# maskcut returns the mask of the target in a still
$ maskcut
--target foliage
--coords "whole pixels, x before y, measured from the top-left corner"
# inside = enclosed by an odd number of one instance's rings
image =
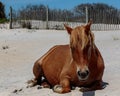
[[[22,18],[22,20],[30,20],[28,19],[32,20],[30,19],[35,20],[45,20],[46,18],[46,7],[43,5],[27,5],[29,6],[25,6],[27,7],[22,9],[19,11],[20,16],[19,14],[19,18]]]
[[[1,19],[0,18],[0,23],[4,23],[9,22],[9,20],[5,18]]]
[[[80,16],[85,16],[86,12],[85,14],[85,9],[86,5],[88,9],[88,19],[92,19],[94,22],[95,23],[102,23],[111,24],[115,24],[120,23],[120,11],[113,7],[106,4],[100,3],[94,3],[92,4],[83,4],[79,5],[74,8],[75,13],[79,15]],[[114,21],[113,19],[114,17]]]
[[[120,22],[120,10],[117,9],[113,7],[106,4],[100,3],[95,3],[91,4],[87,3],[89,4],[82,4],[75,6],[72,10],[60,9],[54,9],[48,8],[49,11],[47,12],[49,13],[48,18],[49,21],[64,21],[81,22],[85,22],[86,8],[87,5],[88,13],[88,20],[91,19],[92,19],[94,23],[98,23],[111,24],[119,24]],[[18,10],[18,14],[17,18],[20,18],[22,20],[38,20],[45,21],[46,19],[46,8],[47,10],[46,6],[41,4],[42,5],[29,5],[19,11]]]
[[[0,19],[5,18],[6,18],[5,13],[5,11],[3,3],[0,1]]]
[[[46,6],[41,4],[42,5],[29,5],[25,7],[27,8],[22,9],[18,12],[19,14],[19,16],[17,17],[22,18],[22,20],[40,20],[45,21],[46,19],[46,9],[47,7]],[[57,9],[52,9],[48,8],[49,12],[49,15],[48,16],[50,21],[64,21],[69,19],[69,17],[72,17],[73,13],[71,11],[67,10],[63,9],[65,10]]]

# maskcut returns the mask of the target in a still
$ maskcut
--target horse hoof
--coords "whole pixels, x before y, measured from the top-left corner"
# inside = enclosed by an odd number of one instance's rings
[[[53,87],[53,91],[57,93],[62,93],[63,89],[61,85],[56,85]]]
[[[46,82],[44,82],[40,85],[44,87],[42,88],[50,88],[50,85]]]
[[[37,85],[37,81],[35,80],[30,80],[27,82],[28,84],[26,88],[28,88],[33,87]]]

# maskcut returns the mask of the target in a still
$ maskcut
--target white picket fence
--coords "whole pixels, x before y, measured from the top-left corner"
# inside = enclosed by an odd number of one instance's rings
[[[67,24],[73,28],[77,26],[83,25],[86,23],[72,22],[66,22],[52,21],[48,21],[48,29],[50,29],[63,30],[64,28],[64,24]],[[93,22],[91,29],[94,30],[102,31],[107,30],[120,30],[120,24],[94,24]],[[29,21],[31,25],[32,29],[46,29],[46,21],[33,20],[29,20]],[[21,24],[17,22],[13,22],[13,28],[22,28],[22,25]]]
[[[67,16],[65,20],[61,19],[59,19],[63,17],[58,17],[58,20],[60,21],[50,21],[48,16],[50,15],[48,14],[45,16],[47,17],[46,20],[42,21],[44,20],[27,20],[19,19],[21,18],[14,20],[13,18],[13,24],[12,22],[13,28],[22,28],[23,26],[22,27],[23,22],[29,22],[29,23],[31,26],[31,28],[36,29],[53,29],[60,30],[64,29],[64,24],[68,24],[69,26],[74,27],[79,26],[86,23],[89,20],[88,17],[92,19],[93,19],[92,30],[120,30],[120,11],[117,13],[110,15],[112,14],[107,15],[107,13],[105,16],[105,11],[103,10],[101,11],[100,9],[99,14],[101,14],[99,17],[98,14],[94,12],[93,11],[92,9],[91,12],[88,8],[86,11],[86,15],[82,17],[80,16],[71,18],[69,21]],[[108,10],[110,14],[112,11],[112,10]],[[36,14],[32,15],[30,15],[34,17],[35,15]],[[53,19],[54,17],[54,15],[56,14],[52,15]],[[90,11],[88,15],[88,10]],[[42,12],[41,15],[43,15]],[[26,19],[28,18],[26,17],[25,17]],[[48,13],[47,11],[46,13]],[[71,19],[71,23],[70,21]]]

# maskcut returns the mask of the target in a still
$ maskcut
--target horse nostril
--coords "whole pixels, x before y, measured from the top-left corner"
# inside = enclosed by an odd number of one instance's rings
[[[89,71],[87,69],[86,72],[87,76],[89,73]]]
[[[78,73],[79,77],[81,74],[81,72],[79,70]]]

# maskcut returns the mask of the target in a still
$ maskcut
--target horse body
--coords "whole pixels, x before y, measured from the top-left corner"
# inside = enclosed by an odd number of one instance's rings
[[[67,67],[70,61],[70,54],[69,52],[70,50],[68,45],[58,45],[52,48],[52,49],[47,52],[49,53],[46,53],[46,56],[42,58],[40,58],[37,63],[42,67],[44,74],[45,77],[49,83],[53,86],[57,84],[59,84],[61,72],[63,71],[65,70],[63,70],[65,66]],[[42,62],[41,60],[42,59]]]
[[[91,24],[92,23],[89,23],[85,26],[80,26],[73,30],[73,29],[67,26],[65,26],[67,30],[70,35],[70,45],[57,45],[50,49],[48,52],[35,62],[33,69],[33,72],[35,76],[35,80],[41,82],[42,76],[44,76],[47,81],[48,81],[50,85],[54,87],[53,90],[54,91],[58,93],[66,93],[71,91],[71,86],[86,87],[88,88],[84,88],[80,91],[89,91],[98,89],[102,89],[102,84],[101,86],[102,80],[102,78],[104,70],[104,62],[102,57],[98,49],[94,43],[94,40],[93,35],[90,30],[89,28]],[[85,39],[83,42],[82,39]],[[87,32],[88,30],[89,32],[89,33]],[[82,34],[82,38],[81,36]]]

